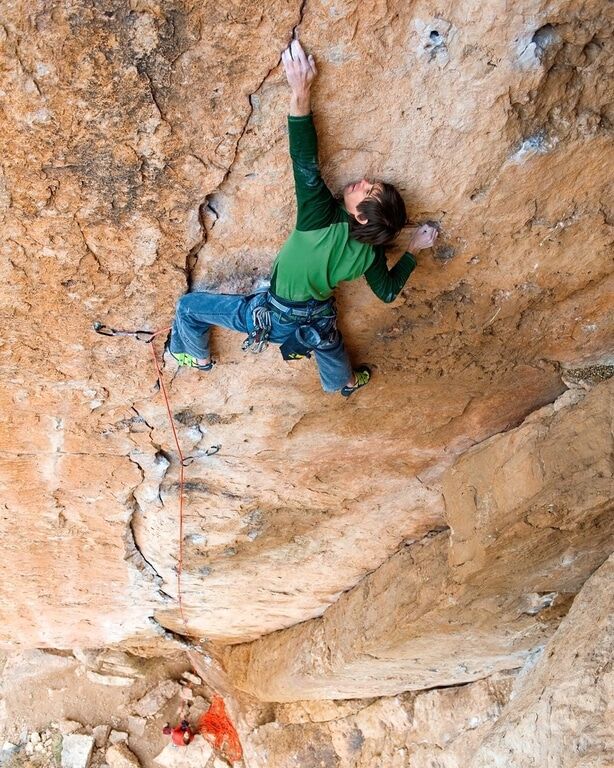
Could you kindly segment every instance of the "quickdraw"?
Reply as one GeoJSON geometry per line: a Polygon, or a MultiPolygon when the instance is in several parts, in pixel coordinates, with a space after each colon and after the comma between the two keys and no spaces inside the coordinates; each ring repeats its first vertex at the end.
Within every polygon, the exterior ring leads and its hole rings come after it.
{"type": "Polygon", "coordinates": [[[148,331],[142,330],[132,331],[112,328],[96,320],[93,324],[93,330],[99,334],[106,336],[130,336],[146,343],[151,343],[156,336],[164,331],[148,331]]]}
{"type": "Polygon", "coordinates": [[[259,306],[254,309],[252,315],[254,329],[243,342],[242,347],[243,351],[249,351],[254,354],[258,354],[268,347],[271,330],[271,311],[265,306],[259,306]]]}

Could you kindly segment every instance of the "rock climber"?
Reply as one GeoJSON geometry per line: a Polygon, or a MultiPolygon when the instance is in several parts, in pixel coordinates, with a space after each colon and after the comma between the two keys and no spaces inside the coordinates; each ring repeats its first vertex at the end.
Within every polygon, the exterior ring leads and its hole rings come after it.
{"type": "Polygon", "coordinates": [[[311,112],[310,90],[318,71],[313,56],[306,54],[298,40],[294,40],[281,56],[291,93],[288,126],[297,204],[296,226],[283,246],[274,263],[269,291],[246,296],[196,292],[186,294],[179,300],[169,346],[170,354],[182,365],[208,372],[213,366],[209,350],[209,329],[214,325],[249,333],[243,347],[259,352],[269,341],[280,344],[284,359],[292,360],[315,354],[322,387],[327,392],[340,391],[346,398],[369,382],[371,371],[365,364],[353,369],[337,326],[333,291],[338,284],[364,275],[370,288],[384,302],[393,302],[416,265],[415,253],[433,245],[437,236],[436,227],[425,225],[415,229],[408,242],[408,249],[390,270],[387,266],[385,250],[407,224],[406,210],[402,197],[394,186],[383,181],[359,180],[344,187],[341,201],[336,200],[323,181],[318,164],[317,137],[311,112]]]}

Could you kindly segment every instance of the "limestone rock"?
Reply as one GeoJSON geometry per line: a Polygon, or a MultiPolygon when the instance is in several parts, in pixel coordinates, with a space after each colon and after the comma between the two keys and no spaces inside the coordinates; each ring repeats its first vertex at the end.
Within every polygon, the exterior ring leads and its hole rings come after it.
{"type": "MultiPolygon", "coordinates": [[[[334,191],[366,173],[398,184],[413,220],[438,219],[443,231],[435,253],[420,253],[418,267],[393,307],[376,301],[363,280],[339,287],[340,323],[353,359],[374,364],[373,382],[349,403],[321,394],[312,360],[287,366],[272,347],[259,359],[243,356],[236,333],[212,334],[219,366],[206,381],[187,369],[174,375],[170,392],[183,446],[194,458],[188,472],[190,502],[183,587],[191,635],[237,644],[318,616],[396,551],[403,540],[417,540],[445,520],[437,479],[464,449],[511,426],[564,391],[559,370],[605,361],[611,335],[608,169],[612,24],[600,0],[525,0],[500,8],[469,2],[358,4],[246,2],[229,11],[220,2],[106,5],[77,0],[69,3],[4,4],[0,52],[3,92],[0,275],[4,283],[0,442],[8,449],[0,471],[0,491],[5,507],[0,534],[10,547],[0,564],[0,643],[7,646],[91,647],[154,637],[158,626],[184,631],[175,598],[178,460],[148,350],[130,338],[94,335],[94,320],[119,328],[166,328],[187,286],[232,292],[264,285],[278,250],[294,224],[295,208],[285,132],[288,90],[277,62],[295,27],[321,67],[313,94],[324,176],[334,191]],[[27,576],[15,564],[32,563],[27,576]]],[[[391,260],[406,246],[405,232],[391,260]]]]}
{"type": "Polygon", "coordinates": [[[140,762],[136,756],[128,747],[125,743],[118,743],[111,746],[106,750],[105,757],[106,761],[110,768],[140,768],[140,762]]]}
{"type": "Polygon", "coordinates": [[[191,684],[195,686],[199,686],[202,685],[202,681],[200,677],[188,671],[184,671],[181,676],[186,682],[191,684]]]}
{"type": "Polygon", "coordinates": [[[61,734],[65,736],[74,733],[79,730],[83,728],[83,726],[80,722],[72,720],[62,720],[56,725],[61,734]]]}
{"type": "Polygon", "coordinates": [[[131,678],[114,675],[101,674],[87,669],[86,674],[87,678],[92,682],[103,685],[118,687],[127,687],[133,685],[135,681],[131,678]]]}
{"type": "Polygon", "coordinates": [[[94,727],[92,731],[95,741],[96,747],[100,748],[104,746],[109,738],[110,730],[110,725],[103,724],[94,727]]]}
{"type": "Polygon", "coordinates": [[[170,680],[164,680],[157,685],[143,696],[133,707],[134,712],[141,717],[148,717],[158,712],[168,701],[179,693],[180,687],[176,681],[170,680]]]}
{"type": "Polygon", "coordinates": [[[490,439],[465,453],[444,475],[443,482],[449,528],[404,547],[318,619],[263,638],[252,645],[233,647],[227,654],[231,676],[241,689],[270,701],[367,696],[462,683],[522,665],[527,656],[551,636],[581,585],[609,554],[614,540],[612,438],[612,408],[614,381],[602,383],[587,394],[574,393],[532,415],[520,427],[490,439]]]}
{"type": "Polygon", "coordinates": [[[612,728],[612,699],[614,692],[612,661],[614,657],[614,599],[612,588],[614,577],[614,554],[591,576],[575,599],[571,609],[544,650],[536,665],[519,680],[513,698],[483,742],[470,764],[471,768],[531,768],[538,765],[555,765],[559,768],[578,768],[582,766],[605,768],[614,764],[614,732],[612,728]]]}
{"type": "Polygon", "coordinates": [[[127,732],[115,730],[114,729],[110,731],[108,740],[111,744],[115,745],[124,742],[128,741],[128,734],[127,732]]]}
{"type": "Polygon", "coordinates": [[[250,752],[250,766],[256,768],[297,764],[302,767],[328,765],[344,768],[408,768],[431,768],[435,765],[442,768],[465,768],[509,699],[514,679],[514,674],[503,673],[484,680],[459,687],[364,701],[314,701],[275,706],[271,722],[254,729],[245,742],[250,752]],[[313,719],[304,719],[298,712],[303,705],[313,719]],[[292,710],[297,716],[294,721],[288,716],[292,710]]]}
{"type": "Polygon", "coordinates": [[[94,744],[94,737],[90,735],[70,734],[64,736],[62,741],[61,764],[62,768],[88,768],[94,744]]]}
{"type": "Polygon", "coordinates": [[[184,747],[177,747],[173,744],[169,744],[154,758],[154,762],[163,768],[202,768],[210,758],[213,753],[211,745],[200,735],[196,735],[191,743],[184,747]]]}
{"type": "Polygon", "coordinates": [[[130,733],[137,736],[141,736],[144,734],[146,725],[146,719],[141,717],[128,716],[128,729],[130,733]]]}

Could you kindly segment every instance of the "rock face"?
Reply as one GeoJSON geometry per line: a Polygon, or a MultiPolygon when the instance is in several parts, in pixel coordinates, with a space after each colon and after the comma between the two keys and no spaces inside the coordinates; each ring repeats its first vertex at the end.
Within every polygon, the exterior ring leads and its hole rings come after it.
{"type": "Polygon", "coordinates": [[[557,632],[548,644],[534,669],[524,676],[512,700],[477,752],[470,768],[532,768],[537,766],[554,765],[566,768],[585,766],[605,768],[614,764],[614,739],[612,727],[612,704],[614,692],[614,677],[612,666],[614,655],[614,600],[612,592],[614,573],[614,555],[588,580],[557,632]]]}
{"type": "Polygon", "coordinates": [[[353,4],[325,0],[190,4],[175,0],[146,3],[9,3],[0,26],[3,160],[0,181],[2,316],[1,465],[0,643],[7,646],[92,647],[148,637],[164,628],[224,642],[242,642],[317,616],[400,547],[445,523],[440,474],[466,448],[514,425],[564,391],[559,369],[604,361],[607,349],[610,226],[608,148],[611,23],[598,0],[497,2],[353,4]],[[165,371],[183,450],[192,457],[188,476],[182,587],[187,627],[177,611],[178,460],[148,349],[129,339],[94,336],[92,321],[130,329],[168,327],[176,300],[188,287],[251,291],[262,282],[293,223],[294,210],[284,126],[288,92],[278,65],[280,52],[297,29],[321,67],[313,98],[326,177],[333,188],[366,173],[397,183],[413,220],[437,219],[443,232],[436,253],[424,255],[407,288],[391,307],[378,303],[363,281],[339,288],[340,321],[353,357],[374,364],[374,382],[350,402],[322,395],[310,361],[288,366],[270,348],[260,360],[243,357],[237,337],[221,332],[214,341],[221,366],[206,379],[186,370],[165,371]]]}
{"type": "Polygon", "coordinates": [[[369,696],[462,683],[518,666],[547,639],[588,576],[608,557],[614,540],[612,438],[614,381],[605,382],[585,396],[571,392],[527,419],[519,428],[492,438],[465,453],[442,477],[449,529],[402,549],[335,604],[322,617],[270,635],[254,643],[230,649],[228,656],[230,673],[240,688],[268,701],[369,696]]]}
{"type": "Polygon", "coordinates": [[[465,768],[482,740],[498,717],[510,694],[513,676],[506,674],[454,689],[408,694],[382,699],[339,702],[303,702],[275,707],[273,720],[253,730],[246,744],[250,757],[250,765],[255,768],[300,766],[304,768],[319,768],[324,765],[336,768],[409,768],[465,768]]]}
{"type": "Polygon", "coordinates": [[[614,637],[612,583],[614,564],[613,555],[588,579],[555,634],[538,655],[530,658],[519,673],[500,673],[474,683],[426,692],[408,693],[388,698],[341,701],[308,701],[274,705],[265,723],[252,730],[246,742],[253,768],[269,765],[308,768],[324,765],[339,768],[433,768],[541,768],[545,766],[606,768],[614,763],[614,737],[611,726],[612,715],[614,637]]]}

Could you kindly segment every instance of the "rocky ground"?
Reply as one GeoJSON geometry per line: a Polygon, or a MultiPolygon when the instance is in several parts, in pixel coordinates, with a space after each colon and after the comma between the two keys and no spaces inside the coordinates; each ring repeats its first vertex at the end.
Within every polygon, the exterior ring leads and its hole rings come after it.
{"type": "MultiPolygon", "coordinates": [[[[30,765],[38,767],[90,768],[136,768],[140,766],[178,766],[186,751],[173,747],[162,729],[166,723],[177,724],[183,714],[193,723],[209,707],[208,688],[203,687],[201,679],[190,672],[191,665],[184,654],[170,650],[168,657],[147,659],[119,651],[62,653],[34,652],[8,658],[5,662],[2,687],[5,743],[2,753],[3,763],[16,768],[30,765]]],[[[201,736],[187,751],[193,762],[201,767],[216,765],[212,750],[201,736]]]]}
{"type": "MultiPolygon", "coordinates": [[[[399,768],[611,768],[614,760],[612,705],[614,698],[614,605],[611,588],[614,571],[614,555],[590,577],[551,640],[528,658],[521,670],[502,672],[468,684],[377,698],[299,701],[286,704],[261,704],[235,690],[225,690],[226,703],[242,740],[244,759],[232,765],[239,768],[399,768]]],[[[68,653],[30,652],[7,659],[2,677],[2,712],[5,743],[0,754],[7,768],[222,768],[231,764],[200,735],[186,748],[171,745],[161,731],[165,723],[184,715],[193,726],[206,707],[213,688],[224,689],[223,674],[208,654],[169,649],[166,657],[142,658],[126,652],[68,653]]]]}
{"type": "MultiPolygon", "coordinates": [[[[9,768],[158,768],[219,768],[230,764],[200,736],[186,749],[170,745],[162,730],[165,722],[177,720],[177,712],[187,703],[186,717],[193,723],[207,706],[210,689],[191,671],[188,657],[177,651],[168,658],[145,659],[119,652],[84,655],[77,651],[76,655],[32,652],[6,660],[3,679],[4,745],[1,754],[2,764],[9,768]]],[[[469,685],[392,697],[341,701],[315,701],[281,705],[252,705],[247,709],[243,734],[245,766],[279,768],[323,768],[359,766],[406,766],[428,766],[445,754],[445,766],[462,766],[464,757],[476,748],[510,697],[515,673],[506,673],[469,685]]]]}

